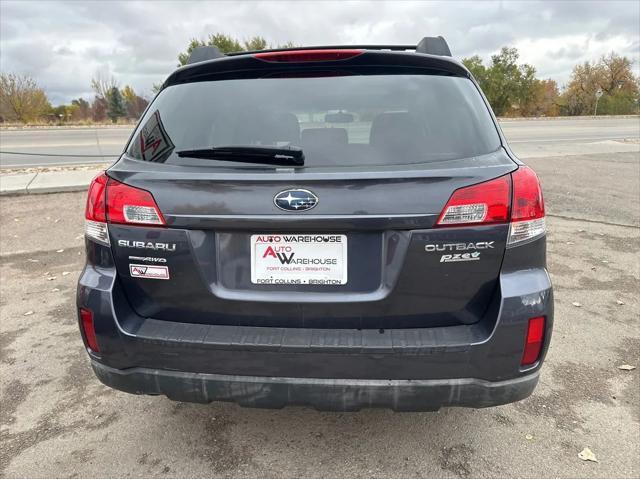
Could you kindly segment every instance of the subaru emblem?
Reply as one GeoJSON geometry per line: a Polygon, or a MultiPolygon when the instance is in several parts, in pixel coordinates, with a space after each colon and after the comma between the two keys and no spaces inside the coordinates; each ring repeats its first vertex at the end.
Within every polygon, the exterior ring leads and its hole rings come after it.
{"type": "Polygon", "coordinates": [[[314,208],[318,202],[318,197],[310,191],[305,189],[291,189],[282,191],[275,195],[274,199],[274,203],[277,208],[287,211],[305,211],[314,208]]]}

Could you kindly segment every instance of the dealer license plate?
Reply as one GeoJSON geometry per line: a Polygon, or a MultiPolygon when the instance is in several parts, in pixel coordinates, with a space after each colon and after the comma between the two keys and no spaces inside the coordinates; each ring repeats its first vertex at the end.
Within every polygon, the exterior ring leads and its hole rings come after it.
{"type": "Polygon", "coordinates": [[[251,236],[251,280],[252,284],[309,285],[342,285],[347,283],[347,235],[325,234],[257,234],[251,236]]]}

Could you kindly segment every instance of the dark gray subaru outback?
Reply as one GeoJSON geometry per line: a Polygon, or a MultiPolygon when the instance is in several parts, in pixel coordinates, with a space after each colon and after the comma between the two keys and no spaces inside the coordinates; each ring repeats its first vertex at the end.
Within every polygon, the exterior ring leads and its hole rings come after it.
{"type": "Polygon", "coordinates": [[[130,393],[161,395],[183,402],[232,401],[251,408],[306,405],[325,410],[357,410],[364,407],[383,407],[399,410],[435,410],[442,406],[486,407],[521,400],[533,392],[551,335],[553,312],[552,288],[545,266],[545,224],[543,200],[537,176],[512,154],[478,85],[464,66],[452,58],[444,38],[428,37],[416,45],[300,48],[222,55],[213,47],[195,50],[190,63],[171,74],[141,120],[120,159],[90,185],[86,210],[87,263],[78,282],[77,303],[81,332],[96,375],[104,384],[130,393]]]}

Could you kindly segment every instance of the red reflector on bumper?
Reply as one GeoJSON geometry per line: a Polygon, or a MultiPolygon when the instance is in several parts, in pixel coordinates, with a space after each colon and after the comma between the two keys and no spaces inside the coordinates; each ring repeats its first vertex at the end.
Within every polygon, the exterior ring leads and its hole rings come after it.
{"type": "Polygon", "coordinates": [[[529,321],[526,340],[522,360],[521,365],[525,366],[533,364],[539,359],[544,337],[545,323],[545,318],[541,316],[532,318],[529,321]]]}
{"type": "Polygon", "coordinates": [[[83,308],[80,308],[80,314],[82,327],[85,338],[88,346],[91,350],[95,352],[99,352],[100,350],[98,345],[94,327],[93,318],[93,314],[91,310],[83,308]]]}

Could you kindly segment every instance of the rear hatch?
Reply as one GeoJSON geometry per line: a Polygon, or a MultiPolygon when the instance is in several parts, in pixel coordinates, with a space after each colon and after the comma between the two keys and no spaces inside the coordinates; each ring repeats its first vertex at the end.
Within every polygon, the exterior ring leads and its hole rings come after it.
{"type": "Polygon", "coordinates": [[[136,190],[149,191],[161,225],[155,225],[134,215],[108,225],[119,280],[133,309],[142,316],[181,322],[310,328],[399,328],[470,324],[482,318],[495,294],[509,227],[510,172],[517,168],[502,148],[494,122],[476,86],[456,64],[417,54],[365,52],[346,59],[318,62],[266,62],[254,57],[225,59],[177,72],[147,110],[121,160],[107,172],[113,185],[126,184],[118,191],[124,204],[136,206],[136,190]],[[488,196],[483,212],[468,206],[478,194],[488,196]]]}

